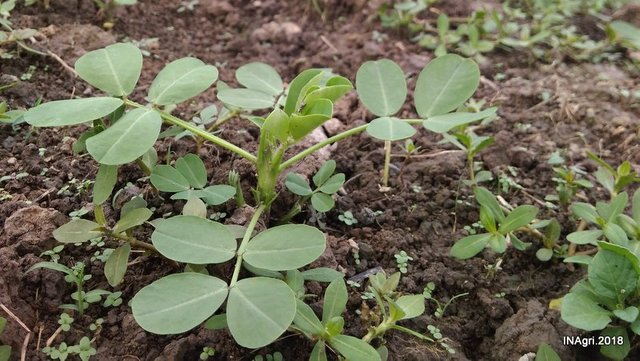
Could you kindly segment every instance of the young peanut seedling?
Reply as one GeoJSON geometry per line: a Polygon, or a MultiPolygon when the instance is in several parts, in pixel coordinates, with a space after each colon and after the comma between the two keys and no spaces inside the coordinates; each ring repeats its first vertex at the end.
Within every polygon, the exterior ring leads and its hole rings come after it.
{"type": "MultiPolygon", "coordinates": [[[[308,69],[296,76],[286,89],[278,73],[265,63],[251,63],[240,67],[235,74],[241,88],[232,88],[219,81],[217,96],[226,112],[243,113],[259,131],[257,154],[252,153],[217,136],[202,126],[205,122],[189,122],[175,117],[167,110],[202,93],[217,81],[218,69],[195,58],[184,58],[173,61],[158,73],[148,89],[146,106],[127,98],[136,87],[142,68],[142,54],[134,45],[121,43],[87,53],[74,65],[80,77],[108,95],[89,98],[53,101],[32,108],[24,114],[25,121],[35,127],[66,126],[88,123],[94,126],[79,138],[76,149],[87,153],[100,164],[93,191],[95,221],[76,219],[55,231],[56,240],[67,243],[82,243],[101,236],[121,242],[105,262],[105,274],[112,287],[123,281],[132,248],[140,248],[157,253],[174,262],[186,264],[186,272],[171,274],[143,287],[130,302],[134,317],[142,328],[155,334],[175,334],[185,332],[205,322],[228,329],[237,344],[249,348],[260,348],[273,342],[290,328],[299,310],[305,308],[298,297],[304,293],[303,280],[331,281],[336,278],[336,271],[324,269],[298,270],[316,260],[326,249],[325,234],[309,225],[285,224],[255,232],[278,194],[278,179],[287,169],[325,146],[364,131],[386,141],[404,139],[416,133],[410,124],[421,124],[429,130],[445,132],[454,127],[485,118],[487,113],[451,113],[473,94],[479,82],[477,65],[454,54],[430,62],[419,77],[414,98],[420,119],[402,120],[388,117],[399,111],[407,93],[393,86],[404,82],[403,72],[388,60],[364,64],[357,81],[363,86],[364,102],[379,118],[370,123],[352,128],[293,154],[292,150],[309,134],[333,116],[333,104],[353,87],[349,80],[323,69],[308,69]],[[256,168],[257,179],[253,193],[253,214],[244,228],[230,227],[206,218],[207,205],[220,205],[238,194],[239,179],[232,179],[232,185],[207,185],[206,168],[198,156],[191,154],[178,158],[173,165],[158,165],[154,145],[160,135],[163,123],[177,127],[245,159],[256,168]],[[136,163],[159,191],[173,194],[170,198],[188,200],[182,215],[149,221],[154,227],[150,243],[133,238],[133,229],[144,226],[153,214],[144,201],[131,201],[121,209],[119,220],[112,227],[105,217],[104,207],[117,182],[118,166],[136,163]],[[207,265],[228,263],[231,270],[228,275],[208,274],[207,265]],[[267,109],[264,117],[247,115],[267,109]],[[225,314],[216,314],[224,304],[225,314]]],[[[331,196],[344,183],[344,175],[334,174],[335,164],[329,163],[318,171],[313,180],[318,192],[312,190],[311,203],[317,209],[325,209],[332,204],[331,196]]],[[[355,338],[345,335],[327,342],[349,360],[375,360],[369,347],[360,359],[350,354],[355,338]]],[[[396,310],[368,339],[375,338],[394,326],[403,311],[396,310]]],[[[308,189],[292,175],[289,184],[308,189]]],[[[57,264],[46,264],[54,269],[69,273],[57,264]]],[[[219,114],[216,122],[223,123],[219,114]]]]}

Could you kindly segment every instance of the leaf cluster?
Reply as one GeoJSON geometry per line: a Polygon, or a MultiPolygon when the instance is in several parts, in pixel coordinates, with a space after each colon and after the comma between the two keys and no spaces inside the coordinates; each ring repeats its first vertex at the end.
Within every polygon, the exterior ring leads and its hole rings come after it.
{"type": "Polygon", "coordinates": [[[531,245],[522,241],[513,233],[530,224],[535,218],[539,210],[537,207],[529,205],[521,205],[506,214],[498,202],[495,196],[488,190],[482,187],[475,187],[474,192],[477,201],[480,205],[480,221],[486,233],[475,234],[462,238],[455,243],[451,250],[451,255],[460,259],[467,259],[472,257],[481,252],[484,248],[488,246],[498,253],[505,252],[509,243],[513,244],[516,249],[523,250],[531,245]]]}

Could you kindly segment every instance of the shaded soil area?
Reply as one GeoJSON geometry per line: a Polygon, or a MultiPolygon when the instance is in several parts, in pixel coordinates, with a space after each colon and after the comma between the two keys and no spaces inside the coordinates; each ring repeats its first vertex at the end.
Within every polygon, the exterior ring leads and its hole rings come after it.
{"type": "MultiPolygon", "coordinates": [[[[406,324],[419,332],[427,332],[427,325],[436,325],[458,353],[452,355],[402,334],[392,333],[386,338],[391,360],[516,360],[547,341],[565,360],[597,359],[598,350],[563,347],[562,336],[579,334],[560,320],[558,311],[548,309],[549,302],[565,294],[584,273],[555,260],[544,264],[535,258],[536,243],[526,252],[509,251],[500,257],[488,250],[464,263],[449,256],[450,245],[468,233],[464,228],[479,219],[469,188],[461,182],[466,176],[464,155],[448,145],[440,144],[441,136],[421,131],[414,139],[422,154],[411,158],[393,157],[390,192],[379,192],[383,155],[382,144],[364,135],[352,137],[332,148],[330,155],[348,180],[333,210],[320,219],[309,213],[300,214],[296,221],[320,224],[327,233],[330,248],[316,265],[343,269],[349,277],[379,266],[391,273],[397,269],[394,255],[402,250],[413,258],[399,287],[402,292],[421,293],[428,281],[436,284],[435,297],[445,302],[460,293],[470,293],[452,303],[442,318],[432,316],[436,305],[428,303],[429,313],[406,324]],[[337,216],[350,209],[359,223],[347,227],[337,216]],[[492,275],[487,268],[498,263],[502,269],[492,275]]],[[[381,43],[372,34],[381,30],[376,11],[379,1],[317,1],[320,11],[310,2],[201,0],[194,10],[178,13],[179,3],[171,1],[148,1],[118,11],[114,29],[105,32],[91,2],[59,0],[46,10],[36,6],[14,10],[14,24],[40,29],[42,35],[33,46],[50,49],[70,65],[85,52],[122,40],[137,41],[148,53],[134,99],[141,101],[154,76],[168,61],[192,55],[219,67],[221,79],[232,84],[236,67],[255,60],[273,65],[288,82],[301,70],[312,67],[329,67],[352,80],[362,61],[387,57],[399,63],[408,75],[410,87],[432,54],[391,31],[381,43]]],[[[589,149],[615,165],[627,159],[640,173],[640,102],[626,94],[640,88],[637,73],[623,64],[536,63],[528,60],[526,55],[497,52],[481,65],[483,80],[475,98],[500,107],[498,120],[475,129],[480,134],[495,136],[497,142],[479,156],[497,180],[488,185],[512,205],[538,204],[554,192],[553,171],[547,161],[554,150],[563,150],[568,163],[594,172],[596,166],[585,158],[589,149]],[[522,186],[505,189],[498,180],[503,173],[522,186]]],[[[72,290],[59,273],[48,271],[24,272],[42,258],[40,254],[56,245],[51,232],[69,219],[69,214],[84,208],[91,213],[91,191],[87,182],[95,179],[97,164],[87,156],[73,155],[72,144],[84,130],[83,126],[52,129],[0,126],[0,177],[9,176],[0,183],[0,299],[31,331],[26,349],[28,360],[46,359],[40,350],[58,327],[59,305],[68,302],[72,290]]],[[[124,305],[111,309],[93,305],[85,316],[77,319],[71,331],[58,335],[53,344],[64,341],[70,344],[91,333],[87,325],[100,316],[105,322],[95,341],[98,360],[196,360],[204,345],[216,348],[215,360],[251,360],[257,355],[280,351],[286,360],[305,360],[312,344],[290,334],[267,348],[253,351],[237,347],[228,333],[200,328],[179,336],[157,336],[145,332],[135,323],[127,303],[141,287],[177,269],[155,256],[140,254],[134,258],[122,287],[124,305]]],[[[24,53],[1,62],[0,77],[13,80],[30,71],[32,76],[0,94],[12,108],[31,107],[38,99],[51,100],[95,92],[55,61],[24,53]]],[[[135,166],[121,168],[116,189],[122,189],[106,212],[112,224],[117,218],[119,205],[134,195],[143,195],[158,217],[181,211],[183,203],[161,198],[135,166]]],[[[244,161],[209,144],[198,152],[209,168],[211,183],[224,183],[230,168],[238,170],[247,188],[256,180],[252,170],[244,161]]],[[[372,119],[353,93],[336,105],[336,121],[324,131],[329,135],[372,119]]],[[[99,261],[90,261],[97,248],[66,246],[60,263],[86,262],[93,276],[87,287],[109,289],[99,261]]],[[[352,288],[345,326],[355,337],[366,333],[367,322],[355,312],[374,305],[360,298],[364,288],[352,288]]],[[[220,136],[255,152],[258,134],[239,119],[224,125],[220,136]]],[[[192,141],[185,139],[173,144],[161,140],[156,146],[161,160],[196,151],[192,141]]],[[[20,350],[28,332],[11,318],[0,340],[20,350]]],[[[173,113],[186,119],[216,99],[211,89],[173,113]]],[[[558,217],[566,235],[576,227],[565,210],[542,209],[541,218],[558,217]]],[[[294,199],[286,191],[273,208],[273,215],[284,214],[294,199]]],[[[476,5],[452,1],[452,14],[465,15],[476,5]]],[[[604,193],[597,189],[578,196],[588,200],[601,199],[604,193]]],[[[209,210],[234,214],[232,202],[209,210]]],[[[321,285],[310,283],[308,293],[321,294],[321,285]]],[[[310,173],[317,163],[307,162],[298,170],[310,173]]],[[[227,277],[233,270],[223,267],[214,270],[227,277]]],[[[413,116],[408,105],[401,116],[413,116]]],[[[137,236],[148,237],[149,228],[137,236]]],[[[393,153],[402,153],[398,143],[393,153]]],[[[637,350],[628,359],[640,357],[637,350]]]]}

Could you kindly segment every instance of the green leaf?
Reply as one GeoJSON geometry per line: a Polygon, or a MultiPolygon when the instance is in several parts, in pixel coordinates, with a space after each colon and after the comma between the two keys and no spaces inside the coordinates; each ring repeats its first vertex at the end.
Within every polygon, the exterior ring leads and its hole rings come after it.
{"type": "Polygon", "coordinates": [[[606,238],[613,243],[624,246],[628,245],[628,238],[625,231],[618,225],[614,223],[607,223],[603,228],[603,232],[606,238]]]}
{"type": "Polygon", "coordinates": [[[447,54],[431,61],[421,72],[418,77],[414,94],[414,99],[417,112],[422,118],[426,118],[447,113],[457,108],[473,95],[479,84],[480,78],[480,72],[476,63],[471,60],[463,58],[454,54],[447,54]]]}
{"type": "Polygon", "coordinates": [[[333,103],[326,99],[318,99],[306,104],[302,111],[302,114],[292,114],[290,118],[289,131],[292,137],[297,141],[303,138],[332,117],[333,113],[333,103]]]}
{"type": "Polygon", "coordinates": [[[128,163],[133,161],[147,152],[154,144],[158,137],[162,123],[162,119],[156,111],[146,108],[138,108],[127,113],[123,117],[110,127],[104,131],[88,139],[86,142],[87,151],[101,164],[115,165],[128,163]]]}
{"type": "Polygon", "coordinates": [[[81,243],[100,236],[103,231],[98,230],[101,226],[95,222],[83,219],[75,219],[65,224],[53,231],[53,235],[56,240],[62,243],[81,243]]]}
{"type": "Polygon", "coordinates": [[[345,181],[345,176],[342,172],[334,175],[330,178],[321,186],[319,188],[320,191],[327,194],[333,194],[337,192],[343,185],[345,181]]]}
{"type": "Polygon", "coordinates": [[[553,256],[553,250],[551,249],[545,248],[541,248],[537,250],[536,254],[536,258],[537,258],[541,261],[545,262],[550,260],[553,256]]]}
{"type": "Polygon", "coordinates": [[[149,89],[149,100],[156,105],[162,105],[177,104],[189,99],[203,92],[211,86],[218,79],[218,72],[217,68],[211,65],[207,65],[199,59],[189,57],[176,60],[168,64],[161,70],[153,81],[149,89]]]}
{"type": "Polygon", "coordinates": [[[340,316],[337,316],[332,318],[325,322],[325,329],[327,334],[331,336],[327,338],[330,338],[342,333],[344,329],[344,318],[340,316]]]}
{"type": "Polygon", "coordinates": [[[201,190],[195,192],[196,196],[204,199],[207,204],[212,205],[219,205],[224,203],[230,199],[233,198],[236,192],[236,188],[232,186],[226,185],[213,185],[205,188],[201,190]]]}
{"type": "Polygon", "coordinates": [[[168,165],[157,165],[153,170],[150,179],[151,183],[160,191],[165,192],[179,192],[189,190],[189,181],[176,169],[168,165]]]}
{"type": "Polygon", "coordinates": [[[335,349],[343,356],[350,361],[381,361],[380,356],[374,348],[363,340],[352,336],[342,335],[337,335],[329,340],[330,345],[335,349]]]}
{"type": "Polygon", "coordinates": [[[310,361],[327,361],[326,347],[324,341],[320,340],[315,344],[310,355],[309,360],[310,361]]]}
{"type": "Polygon", "coordinates": [[[332,102],[336,101],[341,97],[352,89],[353,89],[353,85],[351,83],[348,79],[341,76],[334,76],[328,80],[324,86],[317,89],[309,92],[304,99],[304,103],[308,103],[318,99],[326,99],[332,102]]]}
{"type": "Polygon", "coordinates": [[[307,88],[311,85],[318,82],[323,72],[321,69],[307,69],[302,72],[293,79],[288,89],[284,110],[287,115],[290,115],[297,111],[303,99],[306,94],[302,94],[303,89],[307,88]]]}
{"type": "Polygon", "coordinates": [[[476,255],[482,251],[487,245],[491,237],[491,234],[486,233],[480,234],[472,235],[465,237],[457,241],[454,245],[451,250],[451,255],[456,258],[461,259],[467,259],[472,257],[476,255]]]}
{"type": "Polygon", "coordinates": [[[131,211],[124,215],[122,215],[120,219],[116,224],[113,229],[114,233],[120,233],[125,231],[131,228],[138,226],[142,224],[149,219],[153,215],[152,211],[146,208],[138,208],[131,211]]]}
{"type": "Polygon", "coordinates": [[[600,352],[605,356],[611,359],[616,360],[624,360],[627,356],[629,352],[631,347],[627,332],[625,328],[621,327],[609,327],[601,332],[601,336],[605,336],[605,339],[612,340],[616,339],[616,342],[608,345],[604,345],[600,347],[600,352]],[[622,337],[622,343],[618,343],[618,337],[622,337]]]}
{"type": "Polygon", "coordinates": [[[207,174],[205,166],[203,162],[197,155],[193,154],[188,154],[178,159],[175,164],[175,167],[180,173],[189,183],[193,188],[202,188],[206,185],[207,179],[207,174]]]}
{"type": "Polygon", "coordinates": [[[425,312],[425,299],[423,295],[406,295],[399,298],[394,302],[402,309],[405,315],[401,319],[409,319],[417,317],[421,315],[425,312]]]}
{"type": "MultiPolygon", "coordinates": [[[[11,355],[11,350],[12,350],[11,346],[7,345],[0,345],[0,361],[9,361],[9,359],[11,355]]],[[[325,359],[323,360],[326,360],[326,356],[325,359]]]]}
{"type": "Polygon", "coordinates": [[[492,214],[495,219],[500,223],[504,222],[505,217],[503,212],[496,198],[490,191],[483,187],[475,187],[474,192],[477,202],[482,206],[486,207],[492,214]]]}
{"type": "Polygon", "coordinates": [[[80,124],[104,117],[110,114],[123,105],[123,100],[110,97],[94,97],[92,98],[52,101],[30,109],[24,113],[23,117],[28,124],[38,127],[64,126],[80,124]]]}
{"type": "Polygon", "coordinates": [[[252,110],[274,107],[275,101],[274,97],[266,93],[260,91],[249,89],[239,88],[241,89],[234,89],[231,88],[218,91],[218,99],[224,103],[241,109],[252,110]]]}
{"type": "Polygon", "coordinates": [[[589,244],[596,245],[599,238],[602,237],[603,233],[601,230],[589,230],[587,231],[581,231],[573,232],[567,235],[567,240],[573,243],[580,245],[589,244]]]}
{"type": "Polygon", "coordinates": [[[315,268],[307,270],[302,272],[303,279],[310,281],[325,282],[331,282],[336,279],[345,278],[343,273],[330,268],[321,267],[319,268],[315,268]]]}
{"type": "Polygon", "coordinates": [[[301,300],[297,299],[296,301],[297,305],[296,314],[294,318],[293,323],[299,328],[305,332],[311,335],[322,335],[324,331],[324,327],[312,309],[306,304],[301,300]]]}
{"type": "MultiPolygon", "coordinates": [[[[316,187],[322,186],[332,175],[335,171],[336,167],[336,162],[333,160],[329,160],[324,163],[312,178],[314,183],[316,187]]],[[[639,194],[640,196],[640,192],[636,192],[639,194]]]]}
{"type": "Polygon", "coordinates": [[[396,63],[388,59],[373,61],[368,61],[361,65],[356,74],[356,85],[358,96],[367,109],[379,117],[384,117],[392,115],[398,112],[404,103],[407,95],[407,87],[404,72],[396,63]]]}
{"type": "Polygon", "coordinates": [[[324,295],[324,299],[322,321],[324,323],[333,318],[341,315],[346,309],[348,298],[348,294],[345,282],[341,277],[332,281],[327,288],[324,295]]]}
{"type": "Polygon", "coordinates": [[[169,275],[154,282],[141,289],[134,297],[131,302],[131,306],[135,320],[146,331],[162,335],[183,333],[197,326],[206,320],[217,311],[227,297],[228,289],[226,282],[214,277],[192,272],[169,275]]]}
{"type": "Polygon", "coordinates": [[[509,214],[503,222],[502,221],[498,230],[502,234],[509,233],[516,230],[521,227],[525,226],[531,222],[536,216],[539,210],[537,207],[529,205],[522,205],[517,207],[512,211],[509,214]]]}
{"type": "Polygon", "coordinates": [[[604,309],[583,294],[569,293],[562,298],[561,313],[562,320],[574,327],[588,331],[600,330],[606,327],[611,321],[610,312],[604,309]]]}
{"type": "Polygon", "coordinates": [[[620,42],[624,46],[633,50],[640,50],[640,28],[639,28],[628,22],[620,20],[616,20],[608,24],[608,29],[613,36],[613,40],[620,42]]]}
{"type": "Polygon", "coordinates": [[[632,250],[624,246],[622,246],[602,241],[600,241],[596,244],[602,249],[604,249],[625,257],[632,265],[636,271],[637,274],[640,275],[640,260],[636,253],[632,252],[632,250]]]}
{"type": "MultiPolygon", "coordinates": [[[[147,202],[140,196],[134,196],[122,206],[121,211],[120,217],[123,217],[130,212],[136,209],[141,208],[147,207],[147,202]]],[[[116,208],[115,203],[114,201],[113,207],[116,208]]]]}
{"type": "Polygon", "coordinates": [[[207,214],[207,209],[205,203],[200,199],[194,196],[188,199],[183,208],[182,214],[186,216],[194,216],[202,218],[206,218],[207,214]]]}
{"type": "Polygon", "coordinates": [[[104,273],[107,280],[109,284],[113,287],[115,287],[120,284],[123,280],[127,269],[128,263],[131,247],[129,243],[127,243],[115,249],[106,260],[104,268],[104,273]]]}
{"type": "Polygon", "coordinates": [[[506,251],[507,245],[507,241],[505,236],[501,234],[491,234],[490,238],[488,243],[491,249],[492,249],[497,253],[503,253],[506,251]]]}
{"type": "Polygon", "coordinates": [[[311,203],[313,208],[317,211],[322,213],[327,212],[335,206],[335,202],[332,196],[322,193],[314,193],[311,197],[311,203]]]}
{"type": "Polygon", "coordinates": [[[624,309],[617,309],[613,311],[613,314],[620,319],[627,322],[631,323],[635,321],[638,317],[639,313],[640,313],[637,307],[633,306],[630,306],[624,309]]]}
{"type": "Polygon", "coordinates": [[[572,256],[564,258],[563,262],[566,263],[572,263],[588,265],[591,263],[592,258],[591,256],[583,255],[578,255],[576,256],[572,256]]]}
{"type": "MultiPolygon", "coordinates": [[[[285,278],[282,273],[276,271],[272,271],[259,268],[251,266],[251,265],[245,262],[243,262],[243,267],[248,271],[255,275],[260,276],[278,279],[285,280],[285,278]]],[[[244,233],[239,237],[236,237],[240,239],[241,239],[244,234],[244,233]]]]}
{"type": "Polygon", "coordinates": [[[561,361],[560,357],[557,354],[553,349],[552,347],[545,343],[541,343],[536,353],[536,356],[535,361],[561,361]]]}
{"type": "Polygon", "coordinates": [[[254,62],[252,63],[246,64],[237,69],[235,74],[236,78],[240,84],[247,88],[263,92],[276,97],[282,93],[284,88],[282,79],[276,70],[272,67],[266,64],[258,62],[254,62]]]}
{"type": "Polygon", "coordinates": [[[235,238],[229,230],[223,224],[194,216],[175,216],[162,221],[156,228],[151,237],[154,245],[163,256],[181,262],[195,264],[221,263],[234,258],[237,245],[235,238]]]}
{"type": "Polygon", "coordinates": [[[640,223],[640,189],[639,189],[637,190],[636,190],[632,199],[632,217],[636,222],[640,223]]]}
{"type": "Polygon", "coordinates": [[[93,202],[96,206],[100,205],[106,201],[110,196],[117,181],[117,176],[118,168],[117,166],[101,164],[98,170],[95,183],[93,187],[93,202]]]}
{"type": "Polygon", "coordinates": [[[487,118],[495,115],[497,111],[497,107],[492,107],[476,113],[457,112],[433,116],[423,120],[423,126],[428,130],[438,133],[445,133],[456,127],[487,118]]]}
{"type": "Polygon", "coordinates": [[[229,327],[227,325],[227,321],[226,314],[219,314],[217,315],[212,316],[205,322],[204,327],[211,330],[227,329],[225,328],[229,327]]]}
{"type": "Polygon", "coordinates": [[[283,143],[287,142],[289,135],[289,131],[290,121],[289,117],[285,112],[278,108],[277,108],[272,111],[264,121],[264,123],[261,128],[261,132],[263,132],[274,137],[283,143]]]}
{"type": "Polygon", "coordinates": [[[622,192],[615,197],[608,203],[601,202],[597,202],[596,208],[601,216],[605,219],[607,223],[614,221],[617,216],[623,212],[628,202],[628,195],[626,192],[622,192]]]}
{"type": "Polygon", "coordinates": [[[245,261],[255,267],[276,271],[282,271],[300,268],[316,260],[324,252],[326,245],[325,235],[317,229],[311,226],[295,224],[290,224],[271,228],[256,235],[248,244],[244,256],[245,261]]]}
{"type": "Polygon", "coordinates": [[[141,73],[143,58],[141,51],[135,46],[129,43],[117,43],[104,48],[92,51],[87,53],[78,59],[75,64],[75,69],[80,77],[93,86],[108,93],[109,95],[121,97],[130,94],[134,89],[141,73]]]}
{"type": "Polygon", "coordinates": [[[377,139],[388,141],[396,141],[412,137],[416,132],[415,128],[411,125],[397,118],[391,117],[383,117],[375,119],[367,126],[366,130],[369,135],[377,139]]]}
{"type": "Polygon", "coordinates": [[[37,269],[43,268],[52,270],[62,272],[68,275],[73,275],[74,271],[70,268],[61,264],[53,262],[39,262],[30,267],[26,272],[27,273],[37,269]]]}
{"type": "Polygon", "coordinates": [[[296,300],[293,292],[285,282],[271,278],[259,277],[253,277],[240,280],[231,288],[227,304],[227,321],[229,329],[233,337],[239,345],[249,348],[259,348],[270,344],[283,334],[291,324],[296,314],[296,300]]]}
{"type": "Polygon", "coordinates": [[[588,273],[588,278],[589,282],[599,294],[610,298],[623,299],[631,294],[635,291],[638,279],[638,276],[632,263],[625,257],[614,252],[602,248],[594,257],[589,266],[588,273]]]}
{"type": "Polygon", "coordinates": [[[285,185],[288,190],[297,195],[304,196],[310,196],[313,192],[306,180],[300,175],[296,173],[288,173],[285,181],[285,185]]]}

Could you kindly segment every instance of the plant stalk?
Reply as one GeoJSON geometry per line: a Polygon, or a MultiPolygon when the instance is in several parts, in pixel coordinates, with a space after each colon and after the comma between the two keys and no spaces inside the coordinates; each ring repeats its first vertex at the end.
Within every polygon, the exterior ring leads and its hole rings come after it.
{"type": "MultiPolygon", "coordinates": [[[[191,132],[200,137],[224,148],[248,160],[254,164],[257,162],[256,156],[237,146],[227,141],[212,134],[168,113],[158,109],[155,109],[165,121],[171,124],[179,126],[191,132]]],[[[143,108],[143,105],[128,99],[124,99],[125,104],[137,108],[143,108]]]]}
{"type": "Polygon", "coordinates": [[[384,165],[382,179],[382,184],[384,188],[388,188],[389,172],[390,163],[391,155],[391,141],[385,141],[384,146],[384,154],[385,152],[384,165]]]}
{"type": "Polygon", "coordinates": [[[235,266],[231,281],[229,285],[230,288],[234,286],[237,283],[242,264],[243,259],[243,255],[245,251],[252,234],[258,221],[266,209],[267,208],[265,204],[261,204],[255,212],[252,217],[248,225],[244,235],[237,252],[237,257],[235,266]]]}
{"type": "MultiPolygon", "coordinates": [[[[350,136],[360,133],[366,130],[369,124],[368,123],[353,128],[338,134],[314,145],[302,151],[281,164],[280,167],[280,172],[289,167],[290,167],[303,159],[307,156],[328,145],[332,144],[350,136]]],[[[412,125],[421,124],[423,120],[421,119],[402,119],[398,121],[402,121],[412,125]]]]}

